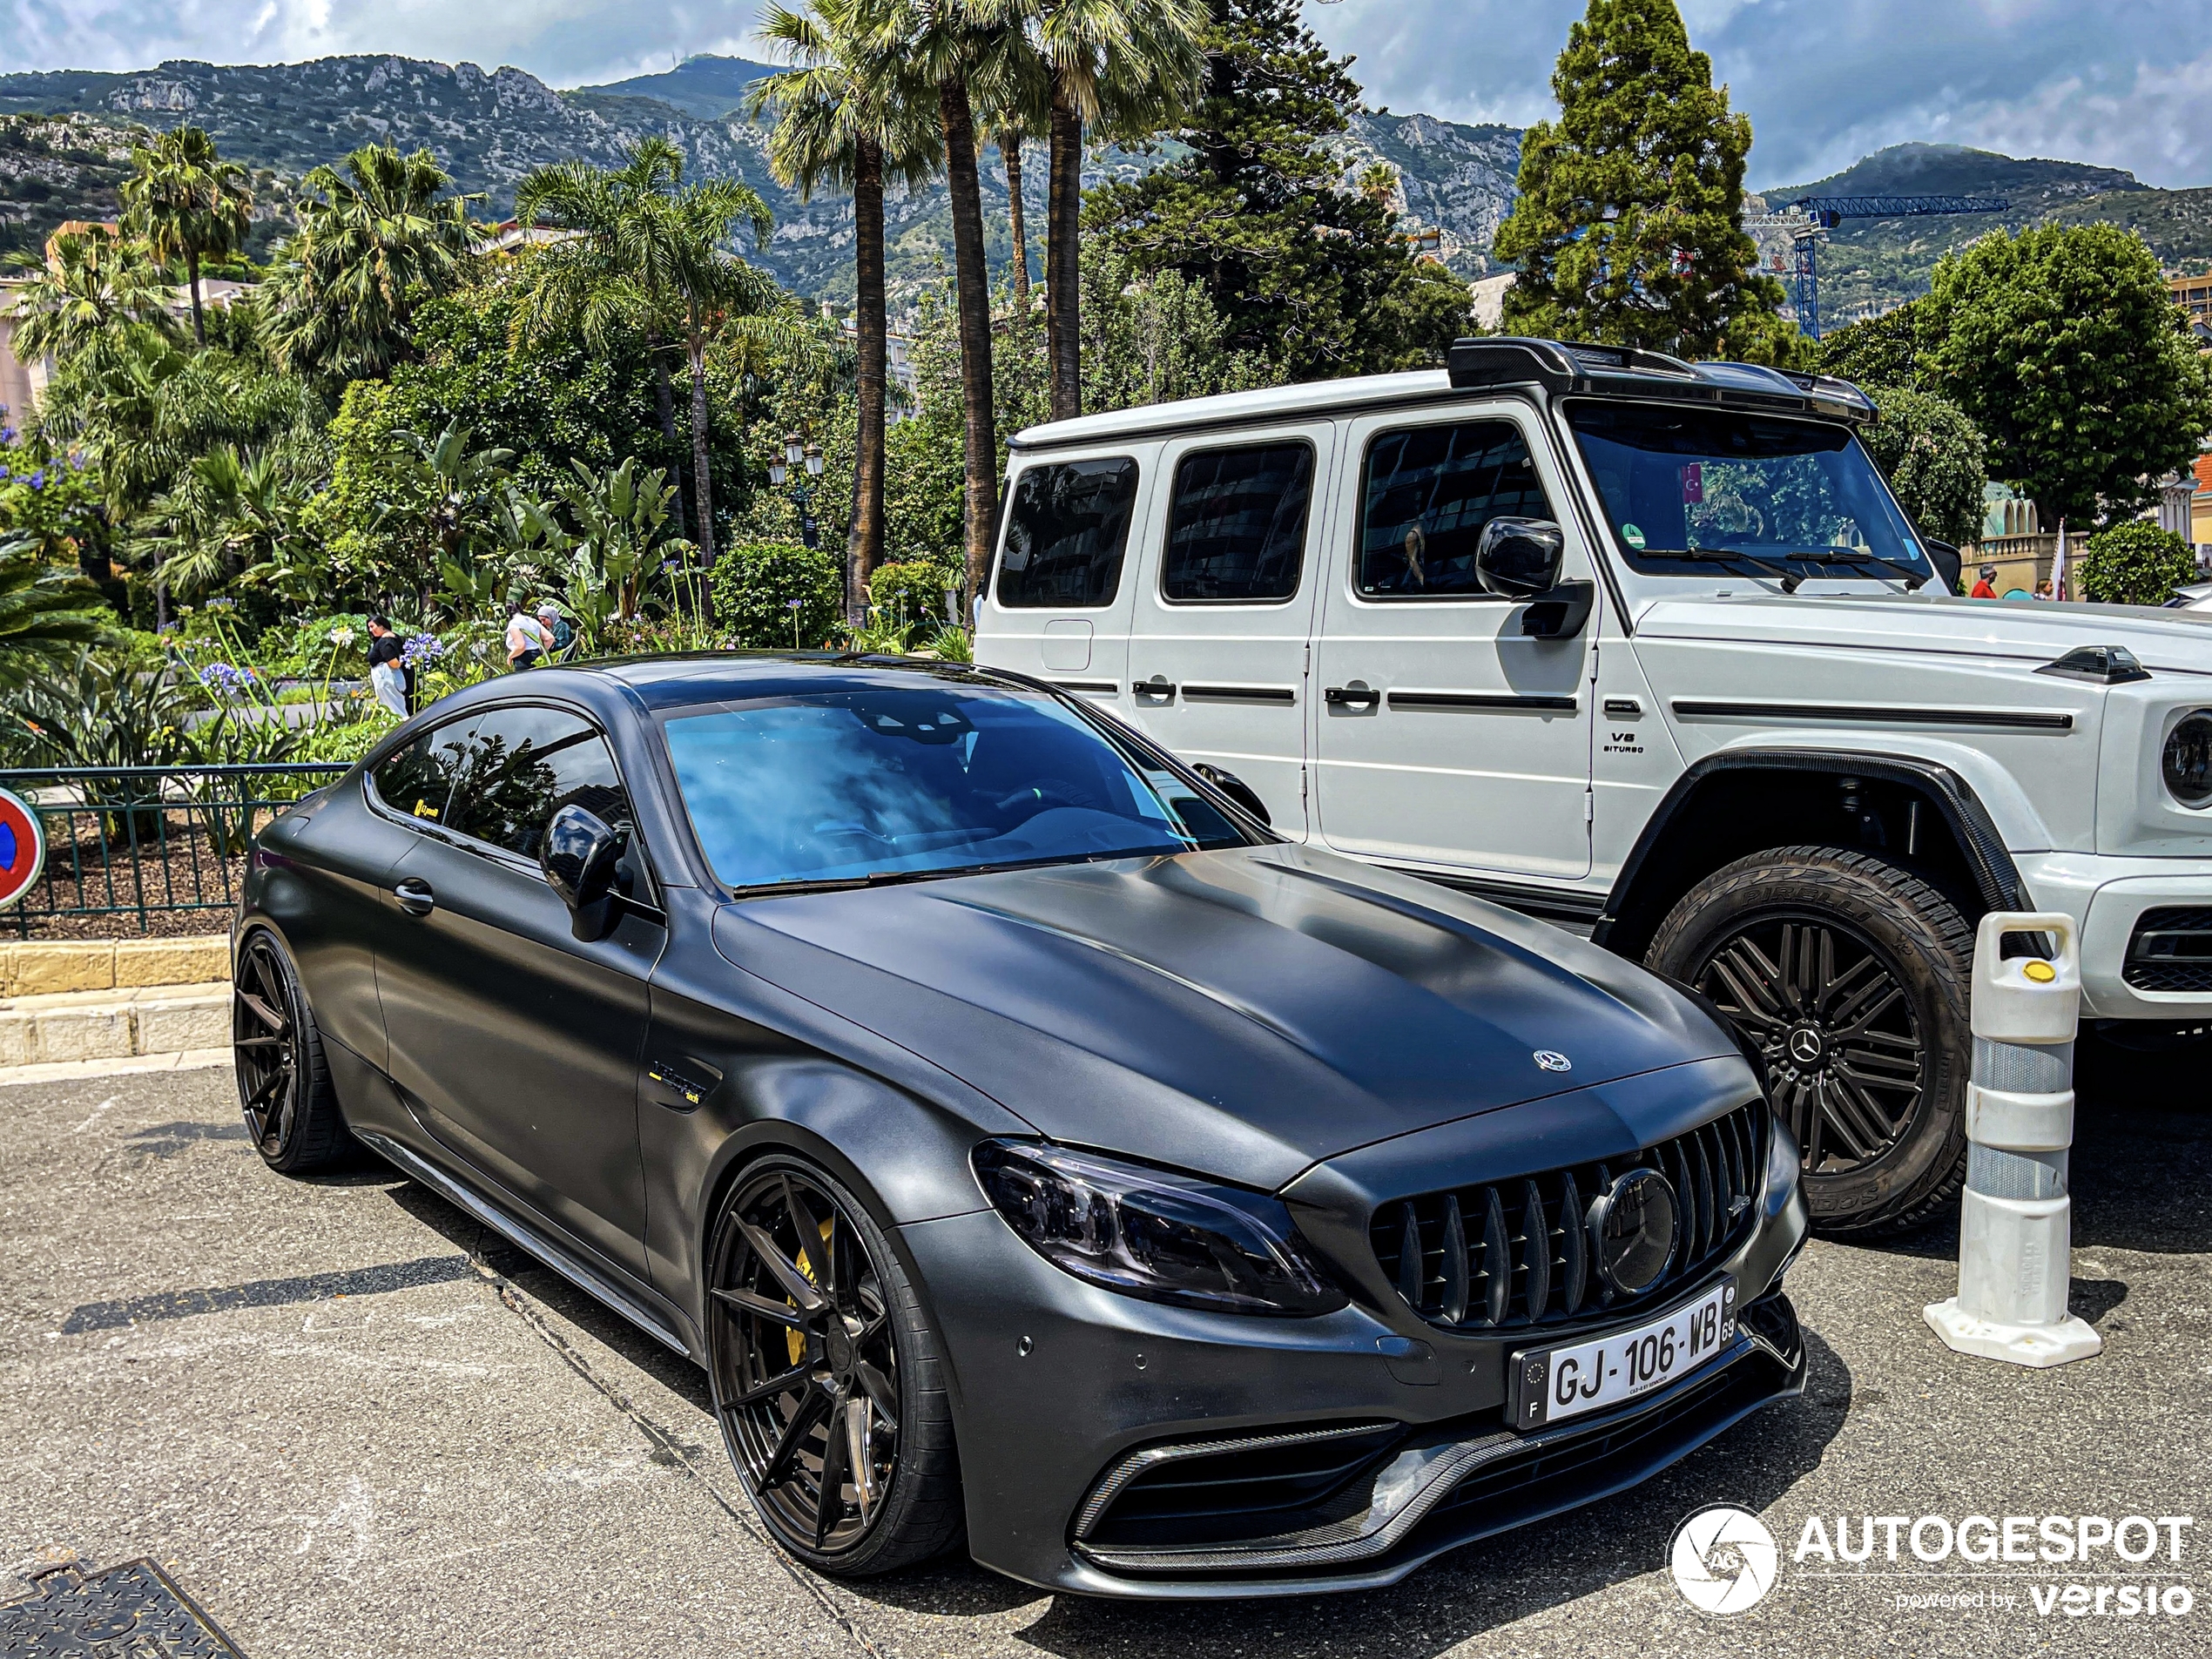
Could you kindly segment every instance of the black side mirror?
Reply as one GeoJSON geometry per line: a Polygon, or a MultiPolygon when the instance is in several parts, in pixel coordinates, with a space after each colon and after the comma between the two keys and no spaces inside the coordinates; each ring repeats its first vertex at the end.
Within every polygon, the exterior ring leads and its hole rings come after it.
{"type": "Polygon", "coordinates": [[[1263,801],[1251,788],[1232,772],[1205,763],[1193,765],[1191,769],[1262,825],[1271,827],[1271,819],[1263,801]]]}
{"type": "Polygon", "coordinates": [[[1477,577],[1486,590],[1510,598],[1529,598],[1557,586],[1564,555],[1564,534],[1554,522],[1524,517],[1497,516],[1486,523],[1476,545],[1477,577]]]}
{"type": "Polygon", "coordinates": [[[1959,592],[1963,565],[1960,551],[1955,545],[1924,536],[1920,538],[1922,548],[1927,554],[1946,593],[1956,596],[1959,592]]]}
{"type": "Polygon", "coordinates": [[[570,909],[573,937],[588,942],[604,938],[611,930],[618,914],[619,897],[616,891],[617,867],[624,851],[626,837],[583,807],[571,804],[556,812],[543,840],[540,866],[550,885],[570,909]]]}

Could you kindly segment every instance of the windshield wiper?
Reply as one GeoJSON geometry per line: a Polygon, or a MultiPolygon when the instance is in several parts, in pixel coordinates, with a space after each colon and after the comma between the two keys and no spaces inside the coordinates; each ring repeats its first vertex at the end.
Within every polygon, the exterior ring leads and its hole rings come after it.
{"type": "Polygon", "coordinates": [[[1879,566],[1894,573],[1907,583],[1907,591],[1915,591],[1929,579],[1927,576],[1910,566],[1878,556],[1852,550],[1824,550],[1792,554],[1788,556],[1821,564],[1869,564],[1879,566]]]}
{"type": "Polygon", "coordinates": [[[1736,550],[1694,546],[1676,550],[1642,550],[1642,556],[1677,558],[1690,562],[1717,563],[1739,563],[1777,579],[1784,593],[1795,594],[1804,577],[1753,555],[1736,550]]]}
{"type": "Polygon", "coordinates": [[[733,889],[737,900],[861,889],[1021,870],[1047,866],[1086,863],[1116,859],[1162,856],[1170,850],[1154,847],[1141,847],[1107,852],[1054,853],[1026,860],[900,871],[877,871],[856,877],[807,879],[765,883],[733,889]]]}

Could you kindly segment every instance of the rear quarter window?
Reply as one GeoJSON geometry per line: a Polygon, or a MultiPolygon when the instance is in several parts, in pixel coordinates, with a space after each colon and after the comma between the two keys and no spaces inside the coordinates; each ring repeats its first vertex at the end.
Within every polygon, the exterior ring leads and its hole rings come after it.
{"type": "Polygon", "coordinates": [[[1109,457],[1035,465],[1022,471],[1013,486],[995,590],[998,603],[1003,607],[1067,610],[1105,607],[1116,598],[1136,496],[1139,467],[1132,457],[1109,457]]]}

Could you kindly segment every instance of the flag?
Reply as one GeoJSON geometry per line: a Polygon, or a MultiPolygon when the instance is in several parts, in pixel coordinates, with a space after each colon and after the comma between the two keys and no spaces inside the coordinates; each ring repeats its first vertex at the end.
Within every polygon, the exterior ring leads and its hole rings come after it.
{"type": "Polygon", "coordinates": [[[2064,601],[2067,597],[2067,543],[2065,522],[2062,516],[2059,524],[2052,573],[2054,600],[2064,601]]]}

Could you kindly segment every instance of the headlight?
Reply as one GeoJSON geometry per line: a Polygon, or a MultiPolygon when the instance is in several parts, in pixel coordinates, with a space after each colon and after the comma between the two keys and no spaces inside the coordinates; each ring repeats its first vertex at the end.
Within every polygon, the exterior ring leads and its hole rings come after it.
{"type": "Polygon", "coordinates": [[[986,1142],[972,1158],[981,1186],[995,1209],[1023,1240],[1055,1265],[1082,1279],[1131,1296],[1188,1306],[1252,1313],[1312,1315],[1341,1309],[1349,1301],[1298,1237],[1285,1206],[1275,1198],[1183,1176],[1030,1143],[986,1142]]]}
{"type": "Polygon", "coordinates": [[[2212,711],[2198,710],[2185,716],[2168,736],[2161,756],[2161,772],[2166,788],[2177,802],[2189,808],[2202,808],[2212,805],[2212,711]]]}

